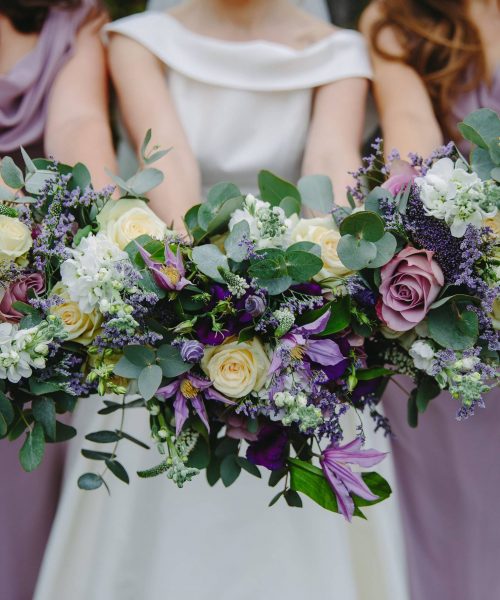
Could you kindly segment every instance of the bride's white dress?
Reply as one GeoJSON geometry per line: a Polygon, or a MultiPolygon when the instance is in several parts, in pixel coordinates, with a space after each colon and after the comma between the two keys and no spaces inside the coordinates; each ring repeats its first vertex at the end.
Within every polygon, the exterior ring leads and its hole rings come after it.
{"type": "MultiPolygon", "coordinates": [[[[395,499],[367,510],[369,520],[347,525],[339,515],[326,512],[305,498],[301,511],[282,504],[266,508],[275,491],[246,473],[228,490],[220,483],[210,489],[202,474],[180,491],[164,477],[139,481],[134,472],[159,462],[159,457],[123,440],[117,453],[131,475],[130,487],[109,476],[111,497],[102,489],[92,492],[79,491],[76,484],[79,475],[100,466],[78,454],[80,446],[93,447],[82,439],[88,432],[117,427],[117,415],[96,416],[101,401],[94,397],[80,403],[75,421],[81,435],[71,444],[62,498],[34,600],[268,600],[331,599],[354,600],[406,600],[405,568],[395,499]]],[[[224,42],[191,33],[166,13],[146,13],[113,23],[106,29],[131,37],[145,46],[165,64],[169,87],[192,147],[201,165],[204,189],[222,180],[234,181],[246,192],[255,191],[257,171],[263,166],[292,181],[299,177],[315,87],[344,78],[371,76],[362,36],[352,31],[339,31],[302,51],[261,40],[244,43],[224,42]]],[[[125,431],[147,441],[149,428],[146,411],[131,409],[126,414],[125,431]]],[[[369,443],[381,449],[389,447],[381,435],[369,443]]],[[[392,481],[391,463],[387,459],[384,474],[392,481]]],[[[147,90],[143,91],[147,111],[147,90]]]]}

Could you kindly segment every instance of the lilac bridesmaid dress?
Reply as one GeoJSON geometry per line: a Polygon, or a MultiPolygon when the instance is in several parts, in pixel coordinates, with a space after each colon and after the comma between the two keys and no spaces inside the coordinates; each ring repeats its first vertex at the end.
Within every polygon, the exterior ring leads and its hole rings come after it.
{"type": "MultiPolygon", "coordinates": [[[[393,453],[404,528],[412,600],[483,600],[500,598],[500,519],[497,512],[500,499],[500,389],[495,389],[486,397],[486,408],[477,410],[475,416],[459,423],[455,418],[458,403],[445,392],[431,402],[427,410],[420,418],[418,427],[412,430],[406,423],[407,402],[400,389],[393,382],[388,388],[383,400],[384,408],[394,430],[393,453]]],[[[460,99],[454,110],[455,123],[477,108],[487,107],[500,112],[500,69],[497,70],[492,87],[483,86],[460,99]]],[[[406,389],[411,390],[410,383],[402,378],[401,383],[406,389]]],[[[469,148],[464,144],[460,149],[467,154],[469,148]]]]}
{"type": "MultiPolygon", "coordinates": [[[[0,598],[7,600],[31,600],[44,551],[57,505],[64,458],[63,447],[59,445],[50,445],[47,449],[41,468],[30,474],[23,472],[19,462],[18,453],[25,436],[14,443],[0,440],[0,598]]],[[[77,30],[90,11],[89,1],[85,0],[82,7],[72,12],[53,10],[45,22],[37,46],[8,73],[0,78],[0,156],[11,155],[18,162],[20,157],[19,146],[23,145],[33,157],[43,156],[43,134],[45,126],[47,103],[51,87],[59,71],[71,55],[77,30]]]]}

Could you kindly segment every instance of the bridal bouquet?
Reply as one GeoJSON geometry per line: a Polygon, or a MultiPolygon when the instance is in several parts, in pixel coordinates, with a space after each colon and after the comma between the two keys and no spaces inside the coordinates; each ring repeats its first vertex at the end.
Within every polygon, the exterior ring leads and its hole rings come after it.
{"type": "MultiPolygon", "coordinates": [[[[327,213],[334,201],[328,177],[305,177],[296,187],[263,170],[259,177],[260,198],[242,194],[236,186],[226,182],[213,187],[204,203],[191,209],[185,216],[186,237],[169,230],[148,207],[143,195],[162,180],[162,174],[150,166],[127,181],[116,179],[125,196],[115,201],[112,189],[94,193],[84,165],[71,168],[48,161],[33,161],[25,155],[26,175],[9,159],[2,160],[1,178],[18,193],[1,188],[0,280],[3,290],[0,303],[0,436],[11,439],[26,435],[19,459],[28,472],[41,464],[45,444],[70,439],[76,432],[56,416],[72,410],[78,399],[96,393],[103,397],[102,415],[138,407],[149,414],[151,438],[161,457],[152,468],[139,473],[140,478],[165,474],[180,487],[205,468],[209,483],[233,484],[242,470],[261,478],[260,465],[270,471],[269,485],[283,484],[272,503],[283,497],[290,506],[301,506],[300,492],[350,520],[353,515],[363,516],[361,508],[389,497],[390,487],[378,473],[353,471],[350,466],[370,467],[381,461],[384,454],[364,447],[363,427],[347,432],[344,415],[360,411],[367,405],[378,426],[387,426],[373,403],[374,393],[388,370],[378,365],[368,367],[363,335],[368,323],[365,294],[335,253],[340,236],[331,213],[317,219],[299,219],[302,204],[327,213]]],[[[86,437],[99,448],[81,450],[84,456],[104,466],[100,473],[86,473],[78,479],[81,489],[108,487],[103,474],[108,471],[127,484],[130,477],[116,454],[120,442],[149,446],[119,428],[93,432],[86,437]]],[[[143,149],[143,159],[148,165],[163,154],[147,154],[149,135],[143,149]]]]}
{"type": "Polygon", "coordinates": [[[370,300],[365,310],[370,322],[366,329],[366,337],[370,338],[368,354],[377,364],[392,364],[399,373],[410,375],[415,385],[409,396],[408,412],[410,424],[417,426],[418,414],[425,411],[429,402],[444,389],[460,402],[458,419],[467,418],[479,406],[484,406],[483,395],[497,384],[500,317],[500,219],[497,211],[500,203],[500,118],[492,111],[483,109],[469,115],[459,126],[462,135],[476,146],[468,163],[452,143],[437,151],[427,161],[414,155],[405,163],[394,153],[388,166],[384,165],[380,143],[375,144],[375,152],[356,175],[358,182],[351,195],[363,206],[343,215],[339,225],[342,238],[338,246],[338,254],[344,265],[356,273],[359,285],[370,300]]]}

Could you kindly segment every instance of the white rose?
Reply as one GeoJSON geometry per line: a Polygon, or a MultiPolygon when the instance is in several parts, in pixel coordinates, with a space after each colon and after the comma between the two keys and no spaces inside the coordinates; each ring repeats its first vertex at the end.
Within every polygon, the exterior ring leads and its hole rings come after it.
{"type": "Polygon", "coordinates": [[[413,343],[409,351],[409,353],[413,360],[414,364],[417,369],[422,370],[429,374],[434,361],[435,352],[431,345],[427,342],[422,340],[418,340],[413,343]]]}
{"type": "Polygon", "coordinates": [[[313,242],[320,246],[321,250],[321,256],[324,264],[323,269],[313,278],[318,281],[328,278],[346,276],[352,272],[343,265],[337,254],[337,247],[341,237],[335,224],[332,217],[317,217],[319,218],[301,219],[291,232],[291,239],[293,243],[305,241],[313,242]]]}
{"type": "Polygon", "coordinates": [[[100,231],[104,232],[110,240],[117,245],[120,249],[124,249],[131,241],[144,234],[148,235],[155,239],[162,240],[167,230],[165,223],[150,209],[144,201],[137,199],[121,199],[116,201],[112,200],[108,201],[101,212],[97,215],[97,220],[100,226],[100,231]]]}
{"type": "Polygon", "coordinates": [[[270,366],[270,361],[260,341],[255,338],[249,341],[240,343],[233,338],[229,338],[225,343],[219,346],[206,348],[201,364],[202,369],[210,379],[217,390],[229,398],[241,399],[253,391],[258,392],[265,384],[270,366]]]}
{"type": "Polygon", "coordinates": [[[71,301],[67,288],[60,282],[54,286],[52,293],[61,297],[64,301],[62,304],[52,307],[50,312],[61,319],[65,331],[68,339],[86,346],[90,344],[96,336],[102,321],[102,317],[98,312],[93,310],[89,313],[84,313],[76,302],[71,301]]]}
{"type": "Polygon", "coordinates": [[[0,215],[0,261],[11,261],[24,255],[32,247],[32,238],[30,229],[23,223],[16,218],[9,217],[4,215],[0,215]]]}

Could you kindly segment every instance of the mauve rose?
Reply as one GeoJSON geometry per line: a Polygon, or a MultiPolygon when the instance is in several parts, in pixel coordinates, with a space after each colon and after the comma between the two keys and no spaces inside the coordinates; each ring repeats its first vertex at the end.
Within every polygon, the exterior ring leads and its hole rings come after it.
{"type": "Polygon", "coordinates": [[[402,250],[386,265],[381,270],[380,298],[377,307],[377,312],[386,325],[395,331],[409,331],[424,319],[431,305],[436,299],[444,283],[444,275],[439,265],[433,258],[433,252],[425,250],[419,250],[409,246],[402,250]]]}
{"type": "Polygon", "coordinates": [[[28,299],[28,292],[31,288],[37,294],[42,294],[45,290],[45,284],[43,276],[37,272],[23,277],[12,283],[6,289],[0,302],[0,319],[12,323],[17,323],[22,319],[24,315],[11,306],[18,301],[27,303],[28,299]]]}
{"type": "Polygon", "coordinates": [[[226,418],[226,436],[235,439],[245,440],[250,442],[258,440],[258,432],[251,433],[248,429],[248,418],[242,415],[232,414],[226,418]]]}
{"type": "Polygon", "coordinates": [[[417,173],[414,168],[406,162],[401,160],[396,160],[391,163],[390,173],[391,173],[389,178],[382,186],[382,188],[387,189],[394,197],[404,188],[414,180],[417,175],[417,173]]]}

